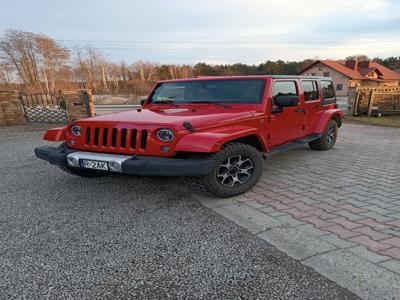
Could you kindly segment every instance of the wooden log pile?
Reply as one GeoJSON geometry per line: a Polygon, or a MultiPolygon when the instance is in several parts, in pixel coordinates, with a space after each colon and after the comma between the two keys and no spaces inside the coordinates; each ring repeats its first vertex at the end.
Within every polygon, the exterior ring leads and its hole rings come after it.
{"type": "Polygon", "coordinates": [[[400,113],[400,87],[389,86],[365,87],[359,86],[356,90],[354,103],[353,108],[353,116],[366,115],[371,116],[373,113],[388,114],[400,113]]]}

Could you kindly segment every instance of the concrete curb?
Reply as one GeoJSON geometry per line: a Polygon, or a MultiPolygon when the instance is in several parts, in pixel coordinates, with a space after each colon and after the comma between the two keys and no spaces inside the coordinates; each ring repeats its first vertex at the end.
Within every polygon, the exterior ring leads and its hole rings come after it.
{"type": "MultiPolygon", "coordinates": [[[[281,251],[296,259],[300,260],[303,264],[311,267],[319,273],[364,299],[400,299],[400,276],[386,268],[376,264],[357,254],[363,251],[349,243],[334,237],[328,232],[319,230],[310,224],[303,224],[264,214],[255,208],[256,204],[244,196],[240,196],[227,199],[215,198],[202,194],[192,193],[192,198],[206,207],[223,216],[243,228],[263,239],[281,251]]],[[[380,258],[372,257],[378,260],[380,258]]]]}

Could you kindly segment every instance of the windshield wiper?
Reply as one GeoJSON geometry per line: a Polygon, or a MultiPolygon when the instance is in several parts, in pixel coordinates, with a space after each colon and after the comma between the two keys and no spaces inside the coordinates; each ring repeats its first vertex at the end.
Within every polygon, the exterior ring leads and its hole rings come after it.
{"type": "Polygon", "coordinates": [[[176,101],[172,100],[168,100],[166,99],[164,100],[160,100],[152,102],[150,103],[155,104],[170,104],[174,106],[178,106],[177,107],[179,106],[175,103],[174,102],[176,101]]]}
{"type": "Polygon", "coordinates": [[[233,107],[219,102],[209,101],[190,101],[192,102],[187,102],[187,104],[213,104],[226,108],[231,108],[233,107]]]}

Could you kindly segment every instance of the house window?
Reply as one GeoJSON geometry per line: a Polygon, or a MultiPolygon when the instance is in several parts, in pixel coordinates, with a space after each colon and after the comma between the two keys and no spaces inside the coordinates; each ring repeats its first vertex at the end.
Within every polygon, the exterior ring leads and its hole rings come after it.
{"type": "Polygon", "coordinates": [[[317,83],[316,81],[306,80],[305,80],[301,82],[301,85],[303,90],[305,101],[311,101],[318,100],[319,98],[318,88],[317,83]]]}
{"type": "Polygon", "coordinates": [[[341,84],[337,84],[336,89],[338,91],[344,90],[343,89],[343,85],[341,84]]]}
{"type": "Polygon", "coordinates": [[[310,76],[316,76],[316,73],[310,73],[310,76]]]}
{"type": "Polygon", "coordinates": [[[329,77],[330,75],[330,73],[328,72],[324,72],[324,76],[323,74],[324,77],[329,77]]]}
{"type": "Polygon", "coordinates": [[[378,76],[375,71],[371,71],[371,72],[367,74],[367,77],[372,78],[377,78],[378,76]]]}

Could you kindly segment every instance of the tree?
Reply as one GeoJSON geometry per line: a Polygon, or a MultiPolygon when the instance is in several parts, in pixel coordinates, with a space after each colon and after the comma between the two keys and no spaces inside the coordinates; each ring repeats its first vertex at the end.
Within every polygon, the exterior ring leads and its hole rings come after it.
{"type": "Polygon", "coordinates": [[[3,84],[8,88],[13,88],[14,85],[17,80],[16,79],[14,75],[13,68],[13,67],[5,63],[1,63],[3,64],[0,64],[0,83],[3,84]]]}
{"type": "Polygon", "coordinates": [[[346,57],[345,59],[348,60],[365,61],[369,61],[370,59],[367,55],[361,54],[357,54],[359,55],[354,55],[346,57]]]}
{"type": "Polygon", "coordinates": [[[22,31],[14,30],[7,30],[0,41],[0,63],[7,66],[7,72],[11,72],[16,75],[7,75],[8,78],[16,78],[18,82],[22,83],[28,86],[39,89],[43,88],[47,91],[55,88],[56,80],[60,78],[59,70],[65,70],[69,56],[69,50],[59,45],[56,41],[45,35],[22,31]]]}
{"type": "Polygon", "coordinates": [[[195,76],[211,76],[224,75],[214,67],[203,62],[202,63],[198,63],[194,66],[194,70],[193,71],[195,76]]]}
{"type": "Polygon", "coordinates": [[[85,87],[94,89],[95,91],[102,92],[108,92],[108,82],[107,78],[109,77],[109,64],[105,56],[92,47],[89,46],[84,49],[77,49],[75,66],[74,70],[75,76],[79,81],[84,82],[85,87]]]}
{"type": "Polygon", "coordinates": [[[132,79],[132,72],[130,72],[128,67],[125,61],[124,60],[120,62],[119,69],[121,80],[126,81],[130,79],[132,79]]]}
{"type": "Polygon", "coordinates": [[[39,54],[38,62],[40,65],[39,69],[42,75],[43,81],[44,79],[45,87],[47,92],[55,90],[57,80],[70,79],[68,78],[64,78],[66,69],[65,67],[70,56],[70,50],[59,45],[52,39],[47,37],[43,35],[37,35],[35,38],[37,50],[39,54]]]}
{"type": "Polygon", "coordinates": [[[400,69],[400,56],[398,57],[389,57],[384,59],[380,58],[375,58],[372,60],[388,68],[393,70],[396,69],[400,69]]]}
{"type": "Polygon", "coordinates": [[[135,62],[131,67],[131,69],[135,77],[138,78],[143,81],[151,81],[153,80],[157,70],[158,64],[153,62],[145,61],[140,60],[140,61],[135,62]]]}

